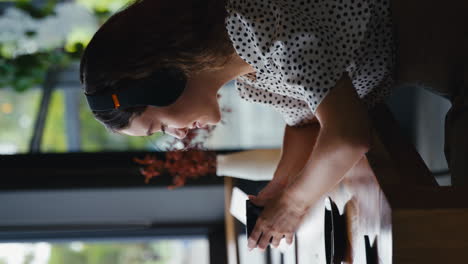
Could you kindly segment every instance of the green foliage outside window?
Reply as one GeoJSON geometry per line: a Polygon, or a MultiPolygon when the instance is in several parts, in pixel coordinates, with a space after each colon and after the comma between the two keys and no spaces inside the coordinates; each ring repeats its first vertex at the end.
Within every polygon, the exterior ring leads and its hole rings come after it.
{"type": "MultiPolygon", "coordinates": [[[[5,41],[0,38],[0,88],[11,87],[17,91],[22,92],[30,88],[43,84],[46,76],[47,72],[53,68],[58,69],[67,67],[70,63],[79,59],[85,47],[90,40],[94,31],[76,29],[70,31],[63,41],[62,45],[32,52],[28,52],[21,54],[15,54],[15,49],[17,49],[17,43],[11,41],[5,41]]],[[[15,2],[15,6],[18,11],[24,13],[31,18],[34,23],[39,23],[46,19],[57,15],[56,8],[60,2],[56,0],[47,0],[38,5],[29,0],[20,0],[15,2]]],[[[100,23],[104,22],[110,15],[125,6],[130,1],[126,0],[76,0],[75,3],[87,8],[95,15],[97,20],[100,23]]],[[[38,32],[26,29],[23,33],[19,32],[15,32],[19,38],[33,41],[37,36],[38,32]]],[[[15,23],[21,23],[24,21],[18,21],[15,23]]],[[[3,25],[5,28],[9,25],[3,25]]]]}
{"type": "MultiPolygon", "coordinates": [[[[47,72],[53,69],[58,69],[67,67],[73,60],[77,60],[80,56],[85,46],[91,37],[92,32],[90,32],[88,38],[79,39],[73,43],[69,43],[66,36],[58,43],[52,43],[48,45],[44,45],[44,36],[38,36],[38,31],[41,31],[41,24],[49,18],[59,18],[55,11],[58,0],[49,0],[43,1],[41,5],[34,5],[30,0],[21,0],[15,2],[15,6],[5,9],[0,22],[0,44],[0,88],[5,88],[10,87],[19,92],[44,84],[47,72]]],[[[56,21],[55,26],[60,27],[60,20],[56,21]]],[[[42,27],[50,27],[51,23],[46,24],[42,27]]],[[[70,34],[76,34],[75,30],[71,30],[70,34]]],[[[52,38],[56,36],[52,33],[50,33],[52,38]]]]}
{"type": "MultiPolygon", "coordinates": [[[[62,51],[63,50],[54,50],[49,52],[43,52],[31,54],[26,54],[13,58],[9,58],[6,56],[0,56],[0,88],[12,87],[14,89],[19,92],[23,92],[30,88],[43,84],[45,80],[47,72],[53,67],[58,68],[63,68],[69,65],[72,59],[72,55],[62,51]]],[[[0,43],[0,50],[2,49],[2,45],[0,43]]]]}
{"type": "Polygon", "coordinates": [[[96,16],[100,18],[101,22],[102,22],[107,19],[110,15],[116,12],[124,7],[128,4],[134,1],[132,0],[102,0],[98,1],[94,0],[76,0],[76,2],[85,6],[94,12],[96,16]]]}

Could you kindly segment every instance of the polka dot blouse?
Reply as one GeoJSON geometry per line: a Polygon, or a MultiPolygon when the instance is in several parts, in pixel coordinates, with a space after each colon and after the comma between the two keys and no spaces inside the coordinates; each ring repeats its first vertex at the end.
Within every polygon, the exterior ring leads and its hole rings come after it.
{"type": "Polygon", "coordinates": [[[345,72],[349,75],[359,96],[370,108],[388,96],[393,82],[394,48],[389,0],[227,0],[226,9],[228,13],[225,24],[230,39],[238,55],[257,71],[236,78],[235,84],[241,97],[248,101],[270,105],[283,115],[285,122],[291,126],[303,125],[311,121],[319,105],[345,72]]]}

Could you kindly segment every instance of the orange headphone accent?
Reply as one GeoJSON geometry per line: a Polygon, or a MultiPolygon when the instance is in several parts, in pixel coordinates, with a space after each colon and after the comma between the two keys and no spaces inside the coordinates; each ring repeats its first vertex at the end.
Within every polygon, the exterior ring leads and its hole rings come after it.
{"type": "Polygon", "coordinates": [[[117,109],[120,107],[120,103],[116,94],[112,94],[112,98],[114,103],[114,108],[117,109]]]}

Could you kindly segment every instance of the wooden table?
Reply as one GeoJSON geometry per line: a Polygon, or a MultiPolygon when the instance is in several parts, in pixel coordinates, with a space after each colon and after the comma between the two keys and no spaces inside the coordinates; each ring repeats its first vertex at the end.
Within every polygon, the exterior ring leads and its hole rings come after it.
{"type": "MultiPolygon", "coordinates": [[[[368,263],[365,244],[365,236],[367,236],[376,253],[376,258],[373,263],[387,264],[396,263],[400,264],[431,263],[468,263],[468,189],[449,187],[439,187],[415,149],[400,135],[398,127],[391,114],[385,106],[380,106],[372,112],[374,126],[373,143],[371,150],[344,178],[342,182],[328,195],[336,204],[341,214],[344,214],[346,221],[346,251],[344,263],[354,263],[363,264],[368,263]]],[[[323,202],[312,208],[305,222],[297,232],[298,264],[325,263],[324,220],[325,197],[323,202]]]]}

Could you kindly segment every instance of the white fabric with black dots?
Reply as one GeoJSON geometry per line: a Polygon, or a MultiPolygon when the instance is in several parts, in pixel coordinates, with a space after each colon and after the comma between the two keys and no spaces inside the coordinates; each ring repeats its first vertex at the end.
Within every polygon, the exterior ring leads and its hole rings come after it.
{"type": "Polygon", "coordinates": [[[319,105],[345,72],[349,75],[360,98],[371,108],[390,94],[394,70],[394,44],[389,0],[227,0],[226,7],[228,14],[225,24],[229,36],[238,55],[254,68],[257,72],[236,78],[235,83],[241,97],[248,101],[270,105],[283,115],[285,122],[291,126],[303,125],[312,120],[319,105]]]}

